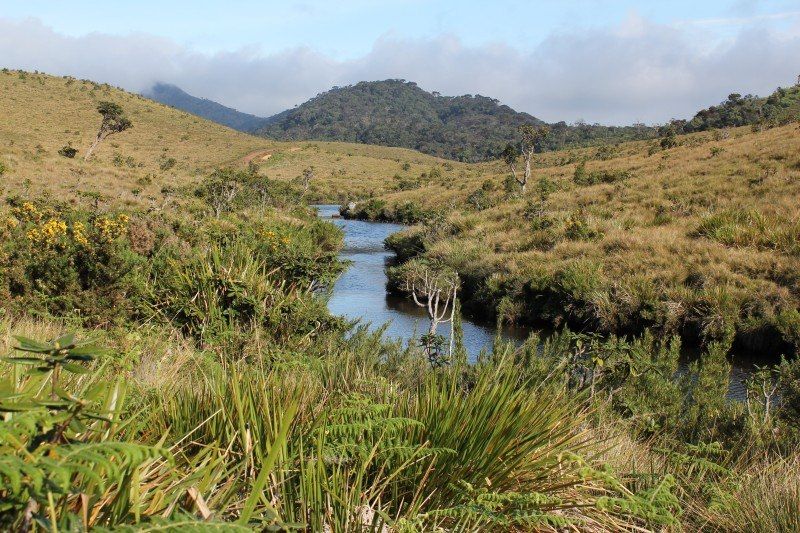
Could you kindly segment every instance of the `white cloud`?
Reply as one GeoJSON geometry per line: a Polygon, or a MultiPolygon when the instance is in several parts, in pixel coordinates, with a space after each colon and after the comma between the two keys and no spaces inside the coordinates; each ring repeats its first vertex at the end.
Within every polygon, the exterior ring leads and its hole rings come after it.
{"type": "Polygon", "coordinates": [[[661,122],[673,117],[688,117],[697,109],[722,100],[730,92],[767,94],[779,85],[792,83],[800,71],[800,31],[770,29],[761,25],[748,26],[733,37],[721,40],[703,25],[663,26],[633,15],[616,27],[552,34],[527,53],[500,42],[477,47],[465,46],[457,37],[444,35],[428,39],[406,39],[390,34],[376,41],[371,51],[356,60],[338,61],[303,46],[265,55],[259,49],[246,49],[210,55],[198,53],[167,39],[141,33],[120,36],[95,33],[80,37],[63,36],[33,19],[14,21],[0,18],[0,62],[5,66],[88,78],[141,92],[157,81],[171,82],[190,92],[251,113],[268,115],[300,103],[331,86],[378,79],[402,78],[418,82],[422,88],[448,94],[484,94],[549,121],[582,119],[606,123],[661,122]]]}

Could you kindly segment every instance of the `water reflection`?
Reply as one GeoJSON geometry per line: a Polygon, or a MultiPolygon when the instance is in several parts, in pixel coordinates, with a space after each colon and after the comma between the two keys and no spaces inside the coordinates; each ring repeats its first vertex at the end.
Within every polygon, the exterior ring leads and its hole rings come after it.
{"type": "MultiPolygon", "coordinates": [[[[368,323],[373,331],[387,323],[386,337],[406,341],[414,336],[427,331],[428,319],[423,309],[416,306],[410,299],[387,295],[385,267],[395,255],[384,248],[383,241],[391,234],[402,230],[406,227],[398,224],[338,219],[339,205],[318,205],[317,209],[320,217],[330,220],[344,230],[344,246],[341,257],[352,262],[350,268],[338,279],[329,302],[329,309],[334,314],[368,323]]],[[[495,333],[493,325],[475,323],[465,318],[463,322],[464,344],[473,362],[482,349],[490,349],[495,333]]],[[[746,393],[744,382],[752,372],[753,361],[740,355],[734,357],[728,394],[734,398],[743,399],[746,393]]],[[[530,328],[508,327],[502,331],[503,338],[521,345],[530,333],[530,328]]],[[[699,357],[698,351],[685,347],[680,370],[685,372],[688,368],[688,362],[699,357]]],[[[448,338],[450,331],[450,324],[442,324],[437,331],[448,338]]]]}

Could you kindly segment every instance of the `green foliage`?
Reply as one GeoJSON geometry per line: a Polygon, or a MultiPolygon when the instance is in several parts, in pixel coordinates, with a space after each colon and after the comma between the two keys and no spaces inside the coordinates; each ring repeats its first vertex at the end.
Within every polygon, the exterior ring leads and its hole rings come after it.
{"type": "Polygon", "coordinates": [[[800,88],[796,86],[789,88],[779,88],[771,95],[765,98],[749,95],[744,96],[735,93],[730,95],[727,100],[718,105],[700,111],[689,121],[683,125],[683,131],[688,132],[704,131],[719,128],[737,127],[762,123],[782,124],[796,118],[800,112],[800,88]]]}
{"type": "Polygon", "coordinates": [[[576,185],[583,186],[589,186],[604,183],[610,184],[623,181],[631,178],[630,172],[622,170],[613,171],[605,170],[598,170],[590,172],[586,170],[586,162],[582,161],[576,168],[573,177],[573,181],[576,185]]]}
{"type": "Polygon", "coordinates": [[[98,387],[83,397],[75,396],[63,388],[62,372],[77,374],[91,373],[88,363],[105,353],[90,344],[77,342],[72,333],[47,343],[19,337],[19,349],[29,355],[5,359],[10,363],[32,366],[32,370],[18,381],[0,389],[0,411],[6,415],[0,425],[0,522],[3,529],[27,530],[35,524],[44,529],[56,530],[89,527],[87,511],[81,515],[73,511],[76,502],[82,501],[84,510],[93,509],[92,519],[110,525],[128,518],[124,510],[129,504],[129,495],[125,489],[143,464],[164,455],[160,448],[112,440],[116,404],[122,404],[120,385],[98,387]],[[50,380],[49,398],[40,396],[44,388],[36,385],[43,378],[50,380]]]}
{"type": "MultiPolygon", "coordinates": [[[[411,148],[428,154],[469,162],[505,157],[504,148],[517,142],[517,127],[524,125],[543,125],[541,121],[527,114],[517,112],[493,99],[477,95],[447,97],[426,92],[413,83],[402,80],[385,80],[335,88],[275,117],[259,131],[269,137],[284,140],[309,139],[354,142],[411,148]]],[[[550,125],[551,135],[537,144],[541,150],[552,150],[572,146],[578,146],[653,137],[655,129],[641,126],[613,127],[581,123],[573,125],[560,122],[550,125]]]]}
{"type": "Polygon", "coordinates": [[[727,246],[743,247],[747,246],[764,249],[778,250],[789,255],[800,255],[800,223],[785,223],[775,216],[766,215],[755,210],[730,209],[707,215],[692,235],[713,239],[727,246]]]}
{"type": "Polygon", "coordinates": [[[13,200],[11,216],[7,219],[4,238],[0,244],[0,293],[6,297],[4,304],[11,308],[65,315],[70,314],[78,315],[91,322],[122,321],[130,311],[131,272],[144,261],[143,257],[132,250],[128,232],[130,219],[126,214],[112,215],[86,212],[62,205],[49,205],[43,201],[33,202],[13,200]]]}
{"type": "Polygon", "coordinates": [[[73,158],[78,154],[78,150],[71,146],[71,144],[67,144],[58,150],[58,154],[64,157],[69,158],[73,158]]]}
{"type": "Polygon", "coordinates": [[[592,241],[602,237],[602,232],[599,231],[591,226],[585,213],[579,212],[573,212],[570,216],[565,225],[565,235],[567,239],[574,240],[592,241]]]}
{"type": "Polygon", "coordinates": [[[163,156],[162,157],[159,163],[159,167],[161,171],[167,171],[175,167],[177,163],[176,158],[163,156]]]}
{"type": "Polygon", "coordinates": [[[341,267],[328,254],[330,263],[323,263],[317,255],[307,255],[297,247],[293,248],[272,233],[264,231],[267,241],[259,245],[242,237],[227,244],[214,244],[177,255],[169,254],[159,258],[155,265],[148,300],[160,316],[177,326],[188,335],[203,341],[226,338],[234,334],[249,334],[256,328],[263,328],[276,338],[285,339],[295,336],[310,336],[326,329],[338,327],[336,321],[327,316],[323,301],[313,297],[307,292],[317,284],[323,284],[333,279],[341,267]]]}

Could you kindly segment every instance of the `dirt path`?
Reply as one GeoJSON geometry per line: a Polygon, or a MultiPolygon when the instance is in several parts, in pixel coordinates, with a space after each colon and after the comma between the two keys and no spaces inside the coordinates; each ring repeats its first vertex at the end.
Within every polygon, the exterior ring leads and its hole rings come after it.
{"type": "Polygon", "coordinates": [[[257,159],[261,161],[265,161],[269,159],[272,155],[269,150],[258,150],[260,151],[253,152],[249,154],[243,158],[243,163],[248,164],[255,159],[257,159]]]}
{"type": "MultiPolygon", "coordinates": [[[[261,161],[265,161],[272,157],[272,154],[270,150],[260,150],[251,153],[244,157],[242,161],[247,164],[254,160],[261,161]]],[[[295,152],[300,150],[300,147],[291,147],[287,150],[290,152],[295,152]]]]}

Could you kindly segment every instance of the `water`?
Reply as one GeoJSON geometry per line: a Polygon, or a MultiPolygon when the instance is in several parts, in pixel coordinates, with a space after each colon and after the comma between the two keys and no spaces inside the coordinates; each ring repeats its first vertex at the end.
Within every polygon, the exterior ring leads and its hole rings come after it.
{"type": "MultiPolygon", "coordinates": [[[[427,332],[429,321],[425,312],[410,299],[389,295],[386,290],[385,266],[392,261],[394,254],[384,248],[383,241],[391,234],[402,230],[406,227],[398,224],[347,220],[333,217],[339,213],[339,205],[316,205],[320,217],[330,220],[344,230],[344,247],[340,255],[342,259],[352,261],[351,266],[336,282],[328,305],[331,313],[353,319],[360,319],[374,330],[388,323],[385,336],[407,342],[416,332],[417,336],[427,332]]],[[[482,324],[463,318],[464,345],[473,361],[482,349],[491,349],[495,331],[494,325],[482,324]]],[[[502,334],[505,339],[520,344],[528,337],[529,328],[504,328],[502,334]]],[[[438,329],[439,334],[449,337],[450,324],[441,324],[438,329]]]]}
{"type": "MultiPolygon", "coordinates": [[[[332,313],[368,323],[373,331],[388,323],[385,336],[407,342],[415,335],[426,333],[429,323],[425,311],[407,298],[389,295],[386,291],[385,267],[393,260],[394,254],[384,248],[383,241],[391,234],[406,228],[399,224],[350,220],[336,218],[339,212],[339,205],[316,205],[320,217],[329,220],[344,230],[344,247],[340,255],[342,259],[352,261],[351,267],[336,281],[328,306],[332,313]]],[[[470,357],[473,362],[482,349],[491,349],[495,331],[494,324],[484,324],[463,318],[464,343],[470,357]]],[[[733,357],[729,388],[729,397],[744,400],[746,393],[744,382],[751,373],[754,365],[752,359],[740,355],[733,357]]],[[[520,345],[531,332],[530,328],[508,327],[501,332],[502,337],[520,345]]],[[[687,361],[696,358],[699,354],[687,347],[683,359],[687,361]]],[[[449,324],[441,324],[437,332],[448,338],[450,330],[449,324]]],[[[681,371],[688,370],[688,363],[682,362],[681,371]]]]}

